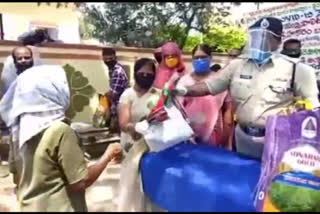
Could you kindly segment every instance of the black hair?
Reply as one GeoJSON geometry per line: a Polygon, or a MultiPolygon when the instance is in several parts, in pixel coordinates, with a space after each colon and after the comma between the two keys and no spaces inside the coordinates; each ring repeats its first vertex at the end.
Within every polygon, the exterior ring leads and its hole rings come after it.
{"type": "Polygon", "coordinates": [[[102,55],[116,55],[116,51],[112,48],[104,47],[102,50],[102,55]]]}
{"type": "Polygon", "coordinates": [[[37,29],[32,31],[22,34],[24,35],[19,36],[18,41],[21,41],[24,46],[28,45],[32,45],[33,46],[41,43],[45,41],[45,38],[46,40],[48,36],[45,30],[46,29],[37,29]]]}
{"type": "Polygon", "coordinates": [[[196,46],[195,46],[193,50],[192,51],[192,56],[194,56],[195,52],[199,49],[205,53],[209,56],[211,57],[212,55],[212,50],[210,46],[206,44],[200,44],[196,46]]]}
{"type": "Polygon", "coordinates": [[[215,72],[219,71],[222,67],[218,64],[215,64],[211,66],[210,69],[215,72]]]}
{"type": "Polygon", "coordinates": [[[26,46],[17,46],[19,47],[15,47],[12,51],[11,54],[14,61],[15,63],[16,61],[15,54],[16,50],[20,48],[24,48],[28,50],[30,53],[32,58],[33,56],[32,50],[28,47],[26,46]]]}
{"type": "Polygon", "coordinates": [[[136,74],[143,66],[147,65],[151,65],[151,68],[154,73],[156,72],[156,68],[155,61],[153,59],[147,58],[140,58],[142,59],[138,59],[135,63],[134,68],[134,75],[136,75],[136,74]]]}
{"type": "Polygon", "coordinates": [[[290,40],[286,40],[283,45],[284,46],[290,43],[298,43],[301,47],[301,41],[297,39],[288,39],[290,40]]]}

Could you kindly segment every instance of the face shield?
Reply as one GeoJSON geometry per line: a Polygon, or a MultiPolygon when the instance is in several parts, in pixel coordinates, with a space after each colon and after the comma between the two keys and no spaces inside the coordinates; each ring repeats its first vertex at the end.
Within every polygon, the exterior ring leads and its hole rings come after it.
{"type": "Polygon", "coordinates": [[[267,28],[255,28],[249,30],[248,52],[248,57],[255,61],[256,63],[261,64],[268,62],[273,53],[278,49],[278,43],[276,37],[280,38],[282,38],[277,35],[271,31],[266,29],[267,28]]]}

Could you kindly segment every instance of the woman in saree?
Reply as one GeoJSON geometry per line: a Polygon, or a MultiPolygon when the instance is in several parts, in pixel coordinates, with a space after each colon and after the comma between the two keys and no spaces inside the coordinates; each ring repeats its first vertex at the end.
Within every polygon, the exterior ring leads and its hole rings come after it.
{"type": "Polygon", "coordinates": [[[180,49],[176,43],[174,42],[167,42],[161,47],[162,55],[162,60],[157,70],[156,75],[153,86],[157,88],[162,90],[165,86],[165,85],[170,79],[180,77],[184,75],[185,73],[185,67],[182,58],[182,53],[180,49]]]}
{"type": "Polygon", "coordinates": [[[142,189],[141,182],[139,165],[143,154],[147,153],[149,149],[142,135],[137,132],[135,127],[137,123],[143,120],[148,116],[152,109],[157,104],[162,91],[152,86],[154,82],[156,74],[156,67],[153,60],[145,58],[137,60],[134,66],[134,76],[135,82],[134,86],[128,89],[122,94],[120,98],[118,111],[119,115],[119,120],[121,131],[121,143],[124,153],[126,154],[121,166],[119,189],[118,211],[124,212],[126,211],[130,212],[147,211],[154,210],[154,206],[144,194],[141,190],[142,189]]]}
{"type": "MultiPolygon", "coordinates": [[[[196,134],[196,142],[209,145],[232,149],[231,143],[229,140],[229,134],[231,133],[232,125],[232,117],[231,104],[232,100],[226,100],[227,96],[227,90],[215,96],[211,96],[211,95],[199,97],[179,97],[178,99],[184,108],[191,123],[190,125],[196,134]],[[226,109],[224,112],[223,117],[221,115],[223,104],[227,101],[226,109]]],[[[178,81],[178,85],[187,86],[192,85],[198,82],[204,81],[209,78],[214,78],[219,74],[211,71],[210,66],[212,56],[211,49],[208,45],[203,44],[195,47],[192,52],[192,59],[193,71],[184,76],[178,81]]]]}

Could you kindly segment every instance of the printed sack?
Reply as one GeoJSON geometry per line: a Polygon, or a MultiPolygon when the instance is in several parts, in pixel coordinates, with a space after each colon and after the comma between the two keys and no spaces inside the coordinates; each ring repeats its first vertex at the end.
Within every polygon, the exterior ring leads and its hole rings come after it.
{"type": "Polygon", "coordinates": [[[255,203],[257,211],[266,212],[320,212],[320,118],[320,109],[312,111],[302,111],[293,113],[290,115],[273,116],[268,118],[266,128],[265,146],[262,161],[262,168],[256,194],[255,203]]]}

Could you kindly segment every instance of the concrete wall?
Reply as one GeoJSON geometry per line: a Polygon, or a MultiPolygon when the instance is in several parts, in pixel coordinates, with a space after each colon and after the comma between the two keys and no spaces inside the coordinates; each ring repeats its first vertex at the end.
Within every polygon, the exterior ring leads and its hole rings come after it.
{"type": "MultiPolygon", "coordinates": [[[[107,67],[104,64],[101,59],[101,47],[97,46],[64,44],[50,44],[36,48],[45,63],[52,64],[59,64],[63,66],[67,64],[71,66],[77,71],[80,71],[83,76],[78,78],[74,78],[71,82],[71,87],[81,92],[79,88],[87,86],[92,86],[96,92],[92,95],[83,95],[89,97],[88,105],[82,103],[81,105],[85,105],[84,108],[79,110],[79,104],[75,101],[71,101],[74,108],[78,111],[72,121],[90,123],[98,101],[97,96],[98,93],[104,94],[109,89],[108,80],[109,80],[107,67]],[[84,85],[80,87],[78,83],[77,87],[77,82],[81,81],[84,85]]],[[[153,49],[122,48],[115,47],[119,62],[128,68],[131,78],[130,80],[132,85],[134,83],[133,78],[133,67],[135,62],[138,58],[145,57],[153,58],[153,49]]],[[[0,41],[0,63],[4,63],[13,48],[20,44],[20,43],[13,41],[0,41]]],[[[213,63],[218,63],[224,65],[229,60],[228,56],[215,54],[213,57],[213,63]]],[[[191,55],[185,52],[183,58],[187,68],[187,71],[191,71],[191,55]]]]}
{"type": "Polygon", "coordinates": [[[66,43],[80,43],[79,24],[78,13],[76,8],[74,4],[70,2],[67,7],[56,8],[56,3],[52,2],[50,6],[43,2],[38,6],[36,2],[22,3],[0,3],[0,12],[3,16],[4,40],[17,40],[18,36],[27,31],[31,30],[33,26],[37,26],[57,28],[58,30],[58,39],[66,43]]]}

